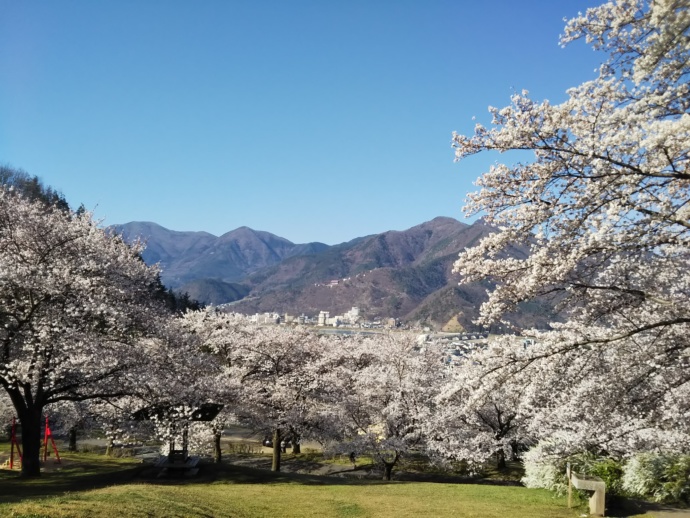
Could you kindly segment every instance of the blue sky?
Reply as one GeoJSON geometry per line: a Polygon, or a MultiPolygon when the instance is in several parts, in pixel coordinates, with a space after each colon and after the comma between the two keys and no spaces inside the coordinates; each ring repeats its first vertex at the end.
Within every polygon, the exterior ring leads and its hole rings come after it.
{"type": "Polygon", "coordinates": [[[32,1],[0,0],[0,163],[27,170],[63,192],[73,207],[83,203],[107,224],[152,220],[174,230],[204,230],[218,235],[243,225],[280,235],[295,242],[320,241],[331,244],[392,229],[401,230],[442,215],[464,220],[461,208],[474,180],[501,156],[479,156],[454,164],[450,141],[452,131],[470,133],[476,121],[488,122],[487,106],[506,106],[513,91],[527,89],[534,98],[563,101],[566,89],[591,78],[602,57],[581,43],[562,49],[557,42],[566,18],[599,2],[581,0],[479,1],[460,0],[240,1],[32,1]]]}

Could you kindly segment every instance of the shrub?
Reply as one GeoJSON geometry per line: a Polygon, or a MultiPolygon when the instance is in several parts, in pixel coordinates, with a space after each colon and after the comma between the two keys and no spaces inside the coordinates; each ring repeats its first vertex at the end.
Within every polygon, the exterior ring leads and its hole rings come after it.
{"type": "Polygon", "coordinates": [[[602,479],[606,485],[606,495],[619,495],[624,494],[622,480],[624,469],[622,462],[609,458],[602,458],[594,461],[591,465],[589,473],[602,479]]]}
{"type": "Polygon", "coordinates": [[[586,452],[563,457],[551,451],[551,445],[541,443],[524,454],[524,464],[525,474],[522,481],[525,486],[531,488],[542,488],[550,490],[562,495],[567,491],[568,485],[566,474],[566,467],[569,462],[572,470],[578,473],[597,476],[605,482],[607,495],[616,495],[622,493],[622,483],[623,467],[622,463],[614,459],[599,456],[586,452]]]}
{"type": "Polygon", "coordinates": [[[565,473],[567,461],[550,454],[547,452],[548,446],[541,443],[536,446],[523,455],[525,474],[521,482],[528,488],[541,488],[556,492],[558,494],[564,494],[567,490],[568,485],[565,473]]]}
{"type": "Polygon", "coordinates": [[[669,496],[672,501],[679,501],[690,502],[690,456],[686,455],[682,455],[677,457],[673,463],[668,467],[665,474],[666,480],[664,484],[664,490],[669,496]]]}
{"type": "Polygon", "coordinates": [[[91,453],[104,454],[106,450],[106,447],[101,445],[85,444],[79,444],[78,448],[79,452],[84,453],[91,453]]]}
{"type": "Polygon", "coordinates": [[[633,456],[625,465],[622,480],[623,489],[632,495],[658,502],[674,502],[683,501],[688,502],[690,495],[690,456],[684,455],[667,455],[648,453],[644,453],[633,456]]]}
{"type": "Polygon", "coordinates": [[[235,454],[253,454],[262,453],[263,449],[262,445],[257,442],[228,442],[227,449],[228,453],[235,454]]]}
{"type": "Polygon", "coordinates": [[[117,458],[126,458],[135,456],[135,449],[126,447],[116,447],[111,451],[111,456],[117,458]]]}

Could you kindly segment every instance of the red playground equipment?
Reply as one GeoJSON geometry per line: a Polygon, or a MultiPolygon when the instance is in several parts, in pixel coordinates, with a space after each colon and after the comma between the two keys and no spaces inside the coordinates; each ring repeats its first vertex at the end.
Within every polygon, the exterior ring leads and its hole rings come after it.
{"type": "MultiPolygon", "coordinates": [[[[9,463],[9,468],[14,470],[15,456],[15,450],[19,463],[21,464],[23,457],[19,440],[17,438],[17,426],[16,419],[14,416],[12,420],[10,443],[11,441],[11,447],[9,463]]],[[[61,463],[60,455],[49,426],[48,418],[46,416],[43,446],[43,459],[44,463],[49,455],[48,446],[49,440],[56,459],[56,463],[61,463]]]]}
{"type": "Polygon", "coordinates": [[[53,436],[49,426],[48,418],[46,415],[45,426],[44,440],[43,459],[44,463],[49,455],[48,448],[48,441],[50,440],[56,459],[57,463],[61,464],[61,461],[57,447],[53,438],[53,436]]]}

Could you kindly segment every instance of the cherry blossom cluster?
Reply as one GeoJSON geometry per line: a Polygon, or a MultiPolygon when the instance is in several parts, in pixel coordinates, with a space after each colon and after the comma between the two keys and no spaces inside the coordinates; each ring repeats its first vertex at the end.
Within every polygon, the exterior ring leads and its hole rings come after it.
{"type": "Polygon", "coordinates": [[[453,135],[457,159],[485,151],[526,151],[532,153],[532,161],[493,167],[476,181],[480,190],[468,196],[467,214],[481,214],[497,231],[475,246],[462,252],[454,267],[465,283],[490,279],[495,285],[481,311],[481,322],[494,321],[523,301],[539,296],[552,298],[561,310],[562,321],[554,323],[550,331],[523,331],[535,339],[535,344],[524,348],[521,341],[505,337],[476,354],[448,398],[466,391],[463,400],[474,412],[500,398],[516,416],[524,416],[528,433],[534,440],[549,440],[565,453],[584,449],[621,454],[657,448],[682,452],[688,445],[690,373],[690,149],[690,6],[686,0],[616,0],[594,8],[567,23],[562,43],[584,39],[605,56],[597,77],[569,90],[567,99],[561,104],[533,101],[526,92],[514,95],[509,106],[501,109],[491,108],[492,127],[477,126],[473,136],[453,135]],[[530,246],[530,256],[518,259],[508,253],[515,242],[530,246]]]}

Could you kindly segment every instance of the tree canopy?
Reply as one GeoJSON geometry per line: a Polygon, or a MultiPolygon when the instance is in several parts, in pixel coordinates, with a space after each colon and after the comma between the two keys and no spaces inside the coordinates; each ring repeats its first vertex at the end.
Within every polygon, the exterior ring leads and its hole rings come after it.
{"type": "Polygon", "coordinates": [[[34,201],[21,194],[0,188],[0,385],[8,395],[22,425],[25,456],[21,471],[28,475],[38,474],[38,437],[40,433],[41,413],[46,405],[62,401],[79,401],[97,398],[112,398],[132,393],[152,371],[152,360],[163,350],[154,338],[164,336],[166,310],[152,295],[158,270],[147,266],[139,259],[139,248],[127,246],[119,237],[109,235],[95,224],[88,213],[76,214],[55,205],[46,205],[43,200],[34,201]]]}
{"type": "Polygon", "coordinates": [[[471,215],[481,214],[498,231],[461,253],[455,267],[465,282],[490,279],[497,284],[482,308],[482,322],[493,321],[524,299],[557,293],[567,321],[546,332],[533,332],[537,344],[526,348],[508,337],[478,355],[475,382],[487,394],[509,380],[524,391],[524,408],[537,409],[532,418],[532,429],[541,437],[556,437],[573,447],[597,446],[619,451],[655,447],[677,448],[684,440],[687,445],[690,379],[690,176],[688,169],[690,146],[690,17],[688,0],[616,0],[591,9],[567,23],[562,40],[563,45],[582,38],[605,56],[597,77],[569,90],[563,104],[534,101],[525,91],[512,97],[510,105],[501,109],[491,108],[492,127],[477,125],[473,136],[453,135],[457,160],[485,151],[530,151],[533,161],[496,165],[478,179],[479,191],[469,195],[466,211],[471,215]],[[529,243],[530,255],[523,260],[502,254],[514,242],[529,243]]]}
{"type": "MultiPolygon", "coordinates": [[[[0,166],[0,186],[3,186],[16,194],[20,194],[29,200],[41,202],[49,206],[55,206],[64,211],[69,210],[69,206],[63,194],[49,186],[44,185],[42,181],[36,176],[32,176],[23,170],[14,168],[7,166],[0,166]]],[[[79,211],[83,211],[82,207],[79,211]]]]}

